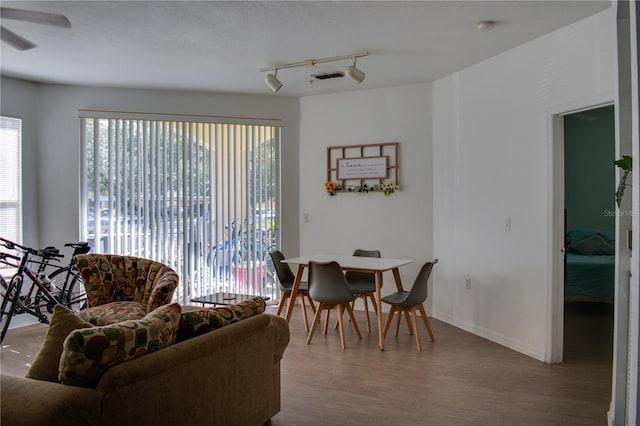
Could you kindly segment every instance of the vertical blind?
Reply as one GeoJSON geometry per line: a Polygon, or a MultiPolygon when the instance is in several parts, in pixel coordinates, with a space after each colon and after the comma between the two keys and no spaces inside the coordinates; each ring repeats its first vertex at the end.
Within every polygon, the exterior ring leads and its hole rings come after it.
{"type": "Polygon", "coordinates": [[[279,245],[279,165],[280,127],[272,124],[232,123],[209,121],[200,117],[176,120],[174,116],[159,118],[103,117],[81,112],[81,143],[84,168],[82,174],[82,193],[83,235],[90,243],[94,252],[131,255],[153,259],[174,267],[180,276],[180,286],[175,296],[180,303],[188,303],[192,298],[216,292],[231,292],[276,297],[274,273],[268,252],[279,245]]]}
{"type": "Polygon", "coordinates": [[[0,148],[3,152],[0,156],[0,236],[15,242],[22,242],[22,216],[21,167],[22,161],[21,157],[22,141],[22,123],[20,119],[1,116],[0,121],[0,148]]]}

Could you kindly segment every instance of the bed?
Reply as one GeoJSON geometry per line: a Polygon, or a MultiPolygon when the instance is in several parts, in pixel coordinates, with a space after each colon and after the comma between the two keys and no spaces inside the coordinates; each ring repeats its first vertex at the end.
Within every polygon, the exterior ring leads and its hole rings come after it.
{"type": "Polygon", "coordinates": [[[565,301],[589,301],[609,303],[614,302],[615,250],[615,235],[613,231],[609,231],[590,229],[575,229],[568,231],[567,236],[566,275],[565,286],[565,301]]]}

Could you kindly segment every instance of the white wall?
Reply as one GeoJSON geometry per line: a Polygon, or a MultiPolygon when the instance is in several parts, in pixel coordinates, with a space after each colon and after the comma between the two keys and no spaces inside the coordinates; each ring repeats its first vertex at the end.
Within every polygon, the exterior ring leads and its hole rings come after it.
{"type": "Polygon", "coordinates": [[[20,118],[22,122],[22,185],[24,189],[22,194],[23,200],[23,244],[28,245],[37,245],[39,236],[38,191],[38,160],[39,156],[37,130],[37,116],[36,112],[37,98],[37,85],[19,80],[2,79],[0,95],[0,114],[7,117],[20,118]]]}
{"type": "Polygon", "coordinates": [[[52,245],[60,246],[64,243],[79,238],[79,162],[80,154],[78,109],[118,110],[123,111],[215,115],[284,119],[284,127],[282,133],[283,193],[282,202],[282,247],[294,253],[299,248],[298,221],[298,164],[299,108],[298,99],[289,97],[233,95],[176,91],[117,89],[55,85],[34,85],[7,78],[2,78],[2,98],[3,112],[12,110],[14,105],[22,105],[23,96],[33,100],[25,107],[27,116],[36,119],[25,123],[27,135],[36,128],[38,157],[35,165],[37,181],[25,186],[26,193],[38,193],[39,215],[39,237],[32,242],[39,246],[52,245]]]}
{"type": "MultiPolygon", "coordinates": [[[[361,90],[345,93],[301,98],[300,179],[300,220],[301,237],[300,250],[302,255],[322,253],[334,254],[351,254],[355,248],[382,250],[382,256],[414,259],[416,263],[399,269],[406,288],[411,285],[422,263],[433,258],[432,237],[432,200],[431,127],[430,112],[431,84],[422,84],[375,90],[361,90]],[[368,144],[380,142],[399,142],[400,191],[386,197],[379,193],[339,193],[335,196],[328,196],[323,189],[327,171],[326,152],[327,146],[368,144]],[[309,222],[304,224],[301,217],[305,213],[309,213],[309,222]]],[[[391,293],[394,288],[392,274],[384,275],[383,294],[391,293]]],[[[297,254],[285,252],[285,257],[297,254]]]]}
{"type": "Polygon", "coordinates": [[[542,360],[547,352],[548,324],[550,320],[551,243],[552,147],[550,133],[551,113],[562,111],[564,106],[589,106],[594,100],[615,99],[616,85],[616,64],[615,15],[609,10],[437,81],[433,84],[434,238],[434,254],[442,260],[434,270],[433,312],[436,317],[542,360]],[[511,232],[505,232],[505,218],[511,218],[511,232]],[[471,290],[465,288],[465,278],[471,278],[471,290]]]}

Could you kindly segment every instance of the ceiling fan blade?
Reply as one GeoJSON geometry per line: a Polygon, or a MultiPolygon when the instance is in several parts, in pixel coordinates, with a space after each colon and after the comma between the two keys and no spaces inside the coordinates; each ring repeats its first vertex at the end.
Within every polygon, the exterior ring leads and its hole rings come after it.
{"type": "Polygon", "coordinates": [[[28,50],[36,47],[36,44],[29,41],[9,30],[1,26],[0,27],[0,39],[10,45],[19,50],[28,50]]]}
{"type": "Polygon", "coordinates": [[[0,7],[0,18],[32,22],[42,24],[67,28],[71,28],[71,22],[63,15],[44,12],[10,8],[4,7],[0,7]]]}

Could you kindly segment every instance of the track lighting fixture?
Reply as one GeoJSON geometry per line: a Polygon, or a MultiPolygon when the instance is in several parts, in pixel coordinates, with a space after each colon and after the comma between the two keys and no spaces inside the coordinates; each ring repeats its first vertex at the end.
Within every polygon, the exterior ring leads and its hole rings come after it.
{"type": "Polygon", "coordinates": [[[313,66],[319,63],[323,63],[351,59],[353,60],[353,65],[347,67],[345,74],[351,79],[357,83],[361,83],[365,77],[365,73],[356,67],[356,62],[357,58],[367,56],[370,54],[367,52],[353,55],[341,56],[318,59],[308,59],[300,62],[280,65],[260,69],[260,72],[264,72],[273,71],[273,74],[267,74],[264,81],[275,94],[283,85],[277,78],[277,73],[280,69],[304,66],[313,66]]]}
{"type": "Polygon", "coordinates": [[[266,84],[270,87],[273,92],[275,93],[282,87],[282,83],[277,79],[277,69],[275,69],[273,74],[268,74],[266,75],[265,80],[266,84]]]}
{"type": "Polygon", "coordinates": [[[346,71],[346,75],[354,81],[359,84],[363,81],[365,77],[365,73],[360,70],[356,68],[356,57],[354,57],[353,60],[353,65],[348,67],[346,71]]]}

